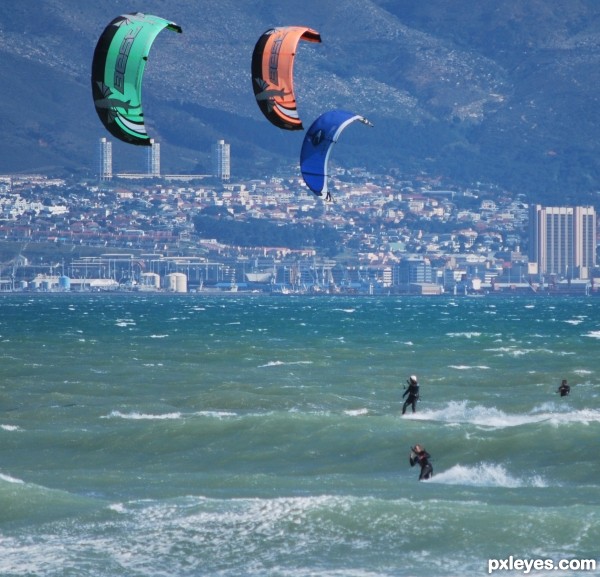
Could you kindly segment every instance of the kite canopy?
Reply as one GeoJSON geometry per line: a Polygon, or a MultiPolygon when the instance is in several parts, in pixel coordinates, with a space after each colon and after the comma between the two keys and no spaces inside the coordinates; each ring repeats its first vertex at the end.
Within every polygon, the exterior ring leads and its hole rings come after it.
{"type": "Polygon", "coordinates": [[[159,17],[140,13],[133,13],[119,16],[109,23],[99,39],[93,56],[91,80],[94,104],[99,117],[109,132],[119,139],[129,143],[140,145],[151,145],[150,138],[146,131],[141,101],[141,90],[142,78],[150,48],[156,37],[164,28],[181,33],[182,29],[176,24],[159,17]]]}
{"type": "Polygon", "coordinates": [[[278,28],[269,29],[262,35],[256,44],[253,52],[251,70],[253,87],[257,102],[262,112],[271,123],[280,128],[290,130],[302,130],[303,126],[297,111],[293,80],[293,67],[296,50],[300,40],[321,43],[321,35],[316,31],[307,27],[289,26],[278,28]]]}
{"type": "Polygon", "coordinates": [[[328,161],[332,146],[338,139],[343,130],[350,124],[356,121],[361,122],[369,126],[373,126],[366,118],[348,111],[336,109],[323,114],[315,120],[306,133],[301,150],[300,163],[303,179],[312,192],[319,196],[323,193],[328,193],[327,183],[328,171],[328,161]]]}

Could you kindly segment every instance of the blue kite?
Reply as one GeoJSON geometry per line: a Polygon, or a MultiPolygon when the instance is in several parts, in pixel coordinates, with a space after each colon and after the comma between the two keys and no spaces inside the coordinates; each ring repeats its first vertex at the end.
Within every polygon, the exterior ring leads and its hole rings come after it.
{"type": "Polygon", "coordinates": [[[327,201],[331,201],[331,195],[327,187],[328,167],[328,161],[332,146],[338,139],[343,130],[351,123],[358,121],[369,126],[373,126],[370,121],[362,116],[344,110],[336,109],[323,114],[315,120],[306,133],[301,150],[300,165],[303,178],[306,184],[315,195],[322,196],[325,192],[327,201]]]}

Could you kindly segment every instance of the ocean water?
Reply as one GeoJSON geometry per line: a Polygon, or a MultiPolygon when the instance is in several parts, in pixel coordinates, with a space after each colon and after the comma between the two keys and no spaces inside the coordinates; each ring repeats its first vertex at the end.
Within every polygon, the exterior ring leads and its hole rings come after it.
{"type": "MultiPolygon", "coordinates": [[[[600,575],[600,301],[593,298],[382,298],[230,296],[139,294],[11,294],[0,297],[0,576],[121,577],[272,576],[291,577],[476,576],[489,574],[490,559],[572,561],[571,570],[531,569],[530,575],[600,575]],[[422,483],[408,461],[410,446],[421,442],[433,456],[434,478],[422,483]],[[412,373],[419,375],[422,397],[415,414],[401,415],[403,384],[412,373]],[[563,377],[573,386],[570,397],[560,398],[555,391],[563,377]],[[577,561],[596,559],[595,571],[577,571],[577,561]]],[[[497,575],[523,575],[524,571],[503,569],[497,575]]]]}

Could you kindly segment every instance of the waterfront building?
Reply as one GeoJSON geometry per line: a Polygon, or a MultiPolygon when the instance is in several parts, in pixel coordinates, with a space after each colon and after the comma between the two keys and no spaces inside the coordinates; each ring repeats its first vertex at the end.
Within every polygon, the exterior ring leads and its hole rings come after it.
{"type": "Polygon", "coordinates": [[[533,204],[530,208],[529,231],[529,254],[530,272],[541,277],[553,276],[569,279],[589,279],[591,271],[595,266],[596,234],[596,214],[594,207],[545,207],[533,204]]]}
{"type": "Polygon", "coordinates": [[[212,153],[213,175],[223,181],[229,181],[230,177],[230,145],[223,140],[219,140],[212,148],[212,153]]]}
{"type": "Polygon", "coordinates": [[[148,148],[147,155],[147,176],[159,178],[161,174],[160,157],[160,143],[154,141],[154,139],[150,139],[151,146],[148,148]]]}
{"type": "Polygon", "coordinates": [[[99,163],[98,168],[98,173],[100,180],[111,180],[113,175],[112,164],[112,142],[104,137],[99,140],[98,155],[98,159],[99,163]]]}
{"type": "Polygon", "coordinates": [[[406,258],[401,261],[396,268],[397,272],[397,283],[395,284],[405,285],[413,283],[433,283],[433,274],[430,260],[427,258],[406,258]]]}

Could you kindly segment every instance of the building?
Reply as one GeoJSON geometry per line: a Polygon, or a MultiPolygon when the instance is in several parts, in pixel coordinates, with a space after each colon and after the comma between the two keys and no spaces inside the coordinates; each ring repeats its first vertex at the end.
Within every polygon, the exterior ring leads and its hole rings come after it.
{"type": "Polygon", "coordinates": [[[160,143],[154,141],[154,139],[150,139],[150,144],[152,145],[148,148],[147,155],[147,172],[148,176],[153,177],[160,177],[161,172],[160,161],[160,143]]]}
{"type": "Polygon", "coordinates": [[[112,142],[103,137],[99,140],[98,155],[98,159],[99,163],[98,168],[98,173],[100,180],[111,180],[113,175],[112,166],[112,142]]]}
{"type": "Polygon", "coordinates": [[[541,277],[552,276],[569,279],[590,279],[591,269],[596,265],[595,253],[596,247],[596,215],[594,207],[544,207],[540,205],[532,205],[530,209],[529,232],[529,254],[530,272],[541,277]]]}
{"type": "Polygon", "coordinates": [[[229,181],[230,177],[230,145],[223,140],[219,140],[212,148],[213,175],[218,178],[224,181],[229,181]]]}
{"type": "Polygon", "coordinates": [[[401,261],[397,267],[397,284],[404,285],[415,283],[433,283],[433,274],[430,260],[426,258],[406,258],[401,261]]]}

